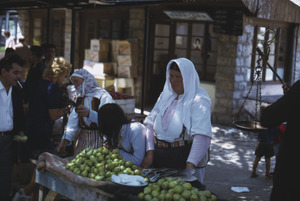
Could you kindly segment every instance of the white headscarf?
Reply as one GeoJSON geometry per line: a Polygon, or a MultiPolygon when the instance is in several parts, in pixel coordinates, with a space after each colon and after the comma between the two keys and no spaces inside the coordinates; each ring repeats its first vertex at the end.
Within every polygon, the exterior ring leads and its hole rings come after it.
{"type": "Polygon", "coordinates": [[[75,90],[79,93],[78,96],[81,97],[93,97],[100,98],[104,91],[104,89],[99,86],[96,80],[93,75],[86,70],[84,69],[78,69],[70,76],[70,80],[73,76],[78,77],[79,77],[83,79],[83,83],[75,90]]]}
{"type": "Polygon", "coordinates": [[[196,71],[193,63],[189,60],[185,58],[177,58],[179,59],[174,59],[170,61],[167,65],[166,76],[166,81],[164,85],[164,88],[154,108],[151,112],[146,119],[144,123],[153,125],[153,121],[158,113],[163,114],[177,96],[177,95],[173,90],[170,81],[169,82],[170,67],[173,62],[177,64],[180,70],[183,79],[184,93],[179,98],[178,102],[182,102],[183,107],[182,108],[182,120],[185,126],[189,129],[191,128],[191,110],[192,104],[197,95],[199,96],[196,98],[207,99],[210,103],[210,99],[207,93],[200,85],[200,80],[197,71],[196,71]]]}

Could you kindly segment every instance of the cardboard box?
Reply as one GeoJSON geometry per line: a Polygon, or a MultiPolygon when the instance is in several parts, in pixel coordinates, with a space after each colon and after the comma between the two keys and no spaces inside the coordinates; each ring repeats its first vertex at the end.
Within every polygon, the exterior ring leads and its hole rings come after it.
{"type": "Polygon", "coordinates": [[[118,77],[123,78],[130,78],[131,76],[131,67],[129,66],[119,66],[118,69],[118,74],[117,72],[118,77]]]}
{"type": "Polygon", "coordinates": [[[84,60],[84,63],[83,68],[87,70],[92,74],[95,76],[100,76],[104,74],[108,74],[108,75],[112,74],[113,68],[114,63],[108,62],[97,62],[88,60],[84,60]]]}
{"type": "Polygon", "coordinates": [[[90,42],[90,49],[94,51],[106,51],[108,52],[110,50],[109,45],[110,47],[110,42],[109,40],[101,39],[91,39],[90,42]]]}
{"type": "Polygon", "coordinates": [[[131,44],[126,40],[112,40],[111,43],[112,47],[112,51],[115,52],[117,52],[119,54],[131,54],[131,44]]]}
{"type": "Polygon", "coordinates": [[[86,49],[85,52],[85,59],[87,60],[99,62],[107,62],[108,60],[108,53],[110,52],[106,51],[95,51],[90,49],[86,49]]]}
{"type": "Polygon", "coordinates": [[[118,66],[130,66],[132,65],[131,56],[132,55],[118,55],[117,58],[118,66]]]}
{"type": "Polygon", "coordinates": [[[113,78],[107,77],[109,78],[105,78],[101,79],[95,78],[100,87],[105,88],[113,87],[114,85],[114,78],[113,78]]]}

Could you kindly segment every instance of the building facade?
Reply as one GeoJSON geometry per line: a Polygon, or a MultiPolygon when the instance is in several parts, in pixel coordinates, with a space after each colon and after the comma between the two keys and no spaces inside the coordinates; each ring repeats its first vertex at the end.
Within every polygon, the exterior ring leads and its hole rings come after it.
{"type": "MultiPolygon", "coordinates": [[[[143,66],[146,66],[144,95],[145,105],[151,109],[162,90],[165,79],[165,70],[167,62],[171,59],[179,57],[185,57],[193,61],[200,78],[201,84],[208,92],[212,100],[212,122],[217,123],[231,125],[246,97],[255,97],[257,93],[256,86],[248,93],[253,82],[255,84],[256,68],[259,64],[262,68],[261,76],[262,82],[259,92],[262,96],[282,95],[282,83],[268,67],[267,62],[272,66],[274,70],[285,82],[291,84],[300,78],[300,8],[289,1],[256,1],[239,0],[229,1],[213,1],[195,0],[172,3],[164,3],[148,6],[106,7],[95,9],[84,9],[73,12],[67,9],[51,9],[47,11],[36,9],[18,10],[22,30],[30,45],[35,44],[42,44],[44,40],[53,43],[57,46],[57,55],[71,60],[71,48],[72,14],[76,14],[75,21],[74,65],[76,69],[82,67],[84,58],[84,50],[89,47],[90,39],[99,38],[119,40],[132,39],[138,40],[136,48],[138,68],[134,76],[136,105],[141,106],[141,101],[143,74],[143,66]],[[268,55],[268,61],[261,60],[258,64],[259,57],[256,50],[258,46],[263,53],[268,55]],[[48,29],[46,25],[48,19],[50,25],[48,29]],[[145,34],[148,38],[145,43],[145,34]]],[[[248,112],[253,115],[256,109],[256,100],[251,101],[245,105],[248,112]]],[[[249,118],[249,114],[242,114],[243,118],[249,118]]]]}

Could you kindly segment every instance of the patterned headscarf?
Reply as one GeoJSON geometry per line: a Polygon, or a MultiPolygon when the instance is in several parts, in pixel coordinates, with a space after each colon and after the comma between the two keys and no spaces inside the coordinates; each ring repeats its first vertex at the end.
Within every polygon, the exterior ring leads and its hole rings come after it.
{"type": "Polygon", "coordinates": [[[78,96],[81,97],[94,97],[98,98],[101,97],[101,96],[104,91],[104,89],[99,86],[96,80],[93,75],[86,70],[84,69],[78,69],[70,76],[70,80],[73,76],[78,77],[79,77],[83,79],[83,83],[75,90],[79,93],[78,96]]]}

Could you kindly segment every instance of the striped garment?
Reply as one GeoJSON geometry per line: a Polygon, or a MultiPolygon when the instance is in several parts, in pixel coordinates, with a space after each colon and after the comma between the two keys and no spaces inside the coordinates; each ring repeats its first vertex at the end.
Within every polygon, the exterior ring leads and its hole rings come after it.
{"type": "Polygon", "coordinates": [[[98,130],[89,130],[81,128],[81,129],[75,140],[74,147],[74,155],[76,155],[86,148],[90,148],[95,149],[103,146],[103,142],[100,136],[100,134],[98,130]]]}

